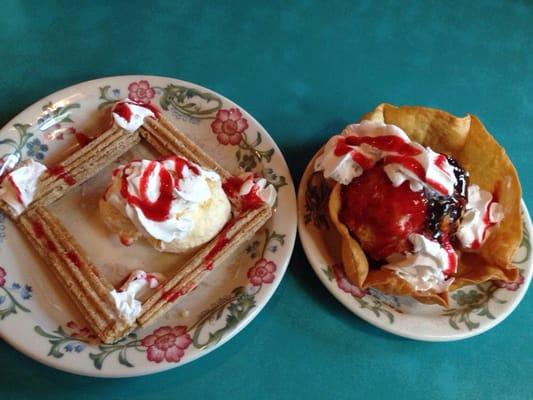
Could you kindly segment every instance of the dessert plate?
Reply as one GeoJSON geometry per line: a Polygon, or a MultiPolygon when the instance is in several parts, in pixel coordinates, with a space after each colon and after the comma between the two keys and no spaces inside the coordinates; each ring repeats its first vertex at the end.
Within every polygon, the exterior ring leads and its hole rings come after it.
{"type": "Polygon", "coordinates": [[[316,155],[307,167],[300,183],[298,195],[298,229],[305,253],[319,279],[338,300],[356,315],[379,328],[394,334],[412,339],[430,341],[450,341],[463,339],[480,334],[492,328],[502,321],[517,307],[524,295],[532,279],[531,240],[531,220],[527,209],[522,201],[522,213],[524,230],[522,242],[514,258],[514,262],[521,272],[520,281],[513,284],[496,282],[467,286],[450,293],[450,307],[446,309],[439,306],[422,304],[411,298],[386,295],[376,290],[362,290],[350,283],[346,277],[341,263],[340,242],[329,218],[327,210],[329,190],[321,174],[313,172],[316,155]]]}
{"type": "MultiPolygon", "coordinates": [[[[115,344],[101,344],[85,326],[83,320],[58,283],[12,222],[0,213],[0,337],[31,358],[58,369],[89,376],[118,377],[145,375],[176,367],[199,358],[225,343],[246,326],[264,307],[278,286],[286,270],[294,245],[296,230],[296,201],[294,188],[287,165],[279,149],[263,127],[247,112],[226,98],[210,90],[191,83],[169,78],[152,76],[119,76],[85,82],[52,94],[29,107],[9,122],[0,132],[0,170],[11,154],[21,154],[23,159],[32,158],[51,166],[107,128],[104,108],[122,98],[157,106],[175,126],[189,136],[231,173],[253,171],[265,177],[278,191],[277,207],[273,217],[231,260],[212,272],[194,291],[180,301],[155,325],[135,331],[115,344]]],[[[133,270],[143,269],[149,272],[170,272],[180,260],[179,256],[159,253],[142,242],[126,249],[107,231],[98,215],[98,200],[106,186],[110,175],[102,172],[51,206],[55,214],[78,240],[99,269],[112,283],[117,284],[133,270]]],[[[130,158],[142,157],[149,149],[133,149],[130,158]]]]}

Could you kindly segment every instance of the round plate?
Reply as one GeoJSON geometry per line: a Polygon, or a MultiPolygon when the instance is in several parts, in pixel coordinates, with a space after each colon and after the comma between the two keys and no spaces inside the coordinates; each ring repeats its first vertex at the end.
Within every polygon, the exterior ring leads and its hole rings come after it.
{"type": "MultiPolygon", "coordinates": [[[[176,304],[156,325],[137,330],[116,344],[106,345],[98,343],[51,273],[30,247],[12,222],[0,213],[0,336],[16,348],[32,358],[55,368],[78,374],[107,377],[135,376],[163,371],[189,362],[210,352],[237,334],[260,312],[276,290],[286,270],[294,245],[296,230],[296,202],[294,188],[287,165],[279,149],[263,127],[241,107],[217,93],[194,84],[170,78],[151,76],[119,76],[85,82],[54,93],[32,105],[9,122],[0,132],[0,167],[8,155],[15,153],[52,165],[96,134],[101,133],[109,122],[109,113],[105,119],[105,107],[125,97],[157,106],[178,128],[189,136],[231,172],[254,171],[264,176],[278,191],[278,205],[274,216],[262,230],[227,263],[216,269],[191,293],[176,304]]],[[[179,264],[179,256],[158,253],[140,241],[129,248],[120,245],[117,239],[106,231],[97,215],[97,202],[110,176],[102,172],[49,207],[82,245],[91,259],[111,282],[116,284],[132,270],[140,268],[148,271],[169,272],[179,264]]]]}
{"type": "Polygon", "coordinates": [[[520,269],[521,275],[519,283],[511,284],[497,282],[466,286],[450,294],[450,307],[446,309],[438,306],[422,304],[405,295],[401,297],[386,295],[376,290],[363,291],[349,282],[344,273],[341,260],[339,238],[329,219],[327,208],[329,189],[321,174],[313,172],[316,155],[308,165],[300,184],[298,195],[299,220],[298,225],[299,233],[306,255],[318,277],[330,292],[353,313],[377,327],[394,334],[412,339],[430,341],[449,341],[463,339],[480,334],[492,328],[505,319],[517,306],[523,297],[532,279],[531,256],[531,221],[526,207],[522,203],[522,213],[524,230],[523,239],[514,259],[515,265],[520,269]]]}

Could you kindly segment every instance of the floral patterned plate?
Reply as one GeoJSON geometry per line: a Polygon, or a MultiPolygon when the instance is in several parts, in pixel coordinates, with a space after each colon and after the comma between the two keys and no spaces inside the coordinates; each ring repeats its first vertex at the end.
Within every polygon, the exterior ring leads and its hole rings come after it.
{"type": "MultiPolygon", "coordinates": [[[[123,377],[154,373],[182,365],[208,353],[232,338],[258,314],[273,294],[284,275],[294,244],[296,232],[296,202],[294,189],[288,168],[279,149],[263,127],[250,115],[233,102],[212,91],[190,83],[168,78],[151,76],[122,76],[95,80],[79,84],[50,95],[31,106],[11,120],[0,132],[0,170],[11,155],[37,159],[50,166],[100,132],[108,121],[104,119],[105,107],[124,97],[156,106],[183,131],[232,172],[253,171],[262,175],[278,189],[278,204],[274,217],[233,259],[210,274],[195,291],[179,302],[154,326],[137,330],[115,344],[106,345],[98,343],[51,274],[20,234],[13,223],[0,213],[0,336],[20,351],[47,365],[77,374],[107,377],[123,377]]],[[[166,273],[180,261],[178,256],[154,252],[147,244],[137,243],[129,248],[123,247],[108,233],[97,215],[97,204],[109,176],[109,170],[101,173],[54,204],[51,209],[78,239],[100,270],[116,285],[130,271],[138,268],[166,273]]],[[[140,145],[128,156],[135,157],[151,150],[140,145]]]]}
{"type": "Polygon", "coordinates": [[[308,258],[316,274],[329,291],[353,313],[377,327],[397,335],[419,340],[434,341],[449,341],[463,339],[480,334],[492,328],[502,321],[517,307],[524,295],[532,279],[531,242],[531,221],[524,203],[522,203],[524,234],[522,242],[515,256],[514,263],[519,267],[521,274],[519,283],[510,284],[499,282],[488,283],[463,287],[451,294],[450,308],[445,309],[435,305],[425,305],[417,302],[410,298],[386,295],[376,290],[362,290],[351,284],[345,276],[341,261],[339,241],[336,234],[331,234],[334,229],[327,213],[327,205],[329,190],[321,174],[313,171],[314,158],[307,167],[299,187],[298,198],[299,220],[298,225],[299,235],[308,258]]]}

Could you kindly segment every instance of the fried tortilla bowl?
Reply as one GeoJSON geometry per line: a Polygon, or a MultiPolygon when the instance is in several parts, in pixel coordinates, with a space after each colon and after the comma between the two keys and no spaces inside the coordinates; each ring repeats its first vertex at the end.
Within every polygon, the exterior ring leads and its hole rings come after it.
{"type": "MultiPolygon", "coordinates": [[[[504,219],[496,226],[492,228],[488,238],[477,252],[459,253],[459,261],[457,273],[453,275],[455,279],[448,291],[452,291],[465,285],[476,284],[491,280],[516,281],[520,273],[512,263],[512,258],[521,241],[522,235],[522,228],[520,208],[521,189],[516,170],[504,150],[484,127],[477,117],[470,115],[459,118],[440,110],[421,107],[397,107],[387,104],[380,104],[375,110],[363,116],[362,120],[377,121],[398,126],[413,140],[436,151],[450,155],[457,159],[470,175],[470,183],[479,185],[481,189],[491,192],[504,209],[504,219]]],[[[411,296],[422,303],[448,305],[448,293],[437,293],[417,291],[393,271],[385,269],[370,270],[367,258],[359,243],[350,233],[348,228],[338,218],[342,203],[341,185],[337,183],[332,190],[329,200],[329,213],[333,223],[342,238],[342,258],[346,274],[350,281],[362,288],[375,288],[386,294],[411,296]]]]}

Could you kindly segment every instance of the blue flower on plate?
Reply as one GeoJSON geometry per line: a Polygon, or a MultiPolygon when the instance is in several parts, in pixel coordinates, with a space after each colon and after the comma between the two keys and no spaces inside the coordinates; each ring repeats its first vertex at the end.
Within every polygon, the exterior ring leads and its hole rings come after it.
{"type": "Polygon", "coordinates": [[[4,303],[6,299],[6,296],[0,296],[0,305],[4,303]]]}
{"type": "Polygon", "coordinates": [[[78,353],[82,352],[85,348],[85,345],[83,344],[78,344],[74,347],[74,351],[78,353]]]}
{"type": "Polygon", "coordinates": [[[115,88],[115,89],[112,90],[112,92],[115,97],[119,97],[120,95],[120,89],[115,88]]]}
{"type": "Polygon", "coordinates": [[[16,282],[14,282],[11,287],[12,289],[17,290],[21,288],[21,285],[16,282]]]}
{"type": "Polygon", "coordinates": [[[25,284],[21,291],[21,297],[25,300],[30,299],[32,295],[32,290],[31,286],[25,284]]]}
{"type": "Polygon", "coordinates": [[[26,144],[27,151],[26,152],[27,156],[39,160],[43,160],[46,152],[49,150],[48,145],[44,144],[43,145],[37,137],[26,144]]]}
{"type": "Polygon", "coordinates": [[[64,348],[66,352],[72,352],[74,348],[74,345],[70,343],[68,343],[64,348]]]}

